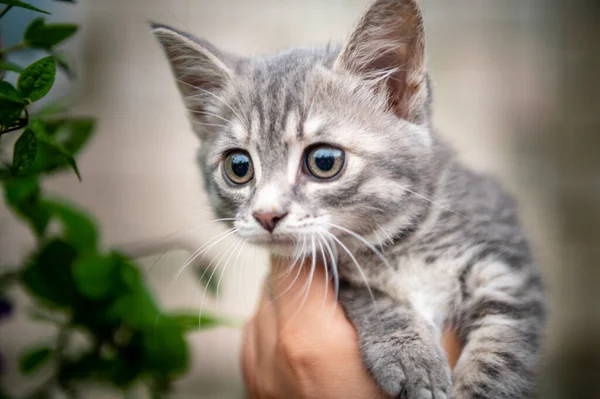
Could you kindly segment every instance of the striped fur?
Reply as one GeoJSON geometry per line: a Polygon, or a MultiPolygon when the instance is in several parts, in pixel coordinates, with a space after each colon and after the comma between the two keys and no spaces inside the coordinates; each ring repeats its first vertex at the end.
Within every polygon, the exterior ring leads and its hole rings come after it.
{"type": "Polygon", "coordinates": [[[246,58],[227,54],[202,40],[161,25],[152,26],[169,59],[194,127],[202,143],[198,157],[207,190],[217,216],[235,219],[237,234],[250,242],[266,246],[283,256],[323,256],[342,281],[340,300],[358,331],[365,364],[384,391],[410,399],[441,398],[525,398],[534,396],[545,314],[542,282],[518,219],[515,203],[493,179],[467,170],[430,126],[430,90],[425,59],[422,14],[413,0],[377,0],[366,10],[344,47],[296,48],[263,58],[246,58]],[[330,143],[345,149],[347,163],[340,177],[328,182],[314,181],[301,173],[304,149],[315,143],[330,143]],[[251,155],[255,170],[254,181],[244,186],[231,186],[222,175],[223,155],[232,149],[244,149],[251,155]],[[452,376],[439,343],[440,330],[446,324],[453,324],[466,346],[452,376]],[[258,209],[288,213],[272,234],[261,228],[251,214],[258,209]]]}

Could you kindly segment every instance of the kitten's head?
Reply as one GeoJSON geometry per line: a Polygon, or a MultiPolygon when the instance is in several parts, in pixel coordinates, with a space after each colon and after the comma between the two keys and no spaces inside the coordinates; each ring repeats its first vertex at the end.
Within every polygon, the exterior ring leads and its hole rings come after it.
{"type": "Polygon", "coordinates": [[[431,181],[433,142],[428,125],[428,85],[425,64],[423,23],[419,9],[413,0],[377,0],[363,14],[344,48],[299,48],[262,58],[244,58],[225,53],[207,42],[165,26],[154,25],[152,29],[164,48],[184,99],[195,131],[201,139],[200,162],[206,186],[217,216],[234,219],[238,234],[249,241],[266,245],[277,252],[286,254],[311,248],[356,234],[376,244],[412,228],[428,204],[417,193],[427,191],[431,181]]]}

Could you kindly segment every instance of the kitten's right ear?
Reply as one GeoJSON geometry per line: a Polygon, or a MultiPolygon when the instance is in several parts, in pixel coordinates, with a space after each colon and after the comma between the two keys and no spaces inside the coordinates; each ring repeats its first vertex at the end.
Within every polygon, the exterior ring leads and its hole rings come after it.
{"type": "Polygon", "coordinates": [[[232,77],[233,72],[228,63],[227,57],[214,46],[207,42],[165,25],[151,23],[152,32],[161,44],[169,61],[180,91],[188,108],[192,111],[203,111],[207,101],[213,100],[216,92],[223,90],[232,77]]]}
{"type": "Polygon", "coordinates": [[[428,96],[427,77],[425,62],[425,41],[422,15],[416,0],[374,0],[361,17],[335,63],[335,67],[374,82],[388,94],[389,107],[397,116],[415,123],[422,123],[426,117],[428,96]]]}

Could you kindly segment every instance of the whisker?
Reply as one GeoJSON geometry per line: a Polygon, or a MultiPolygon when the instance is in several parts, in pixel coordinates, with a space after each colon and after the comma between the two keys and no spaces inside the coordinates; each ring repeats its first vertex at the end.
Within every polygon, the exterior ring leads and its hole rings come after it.
{"type": "Polygon", "coordinates": [[[214,113],[212,113],[204,111],[192,110],[194,109],[187,108],[188,112],[195,114],[199,114],[209,116],[211,116],[221,120],[227,123],[227,124],[231,124],[233,122],[232,121],[225,118],[214,113]]]}
{"type": "Polygon", "coordinates": [[[166,242],[161,245],[161,241],[166,241],[180,236],[184,234],[190,234],[203,227],[213,223],[224,221],[234,221],[234,218],[221,218],[206,222],[191,228],[183,228],[178,230],[163,237],[155,239],[148,243],[132,243],[121,245],[119,246],[123,252],[132,258],[138,258],[158,253],[160,251],[156,248],[159,246],[163,247],[167,245],[161,254],[152,264],[146,274],[146,276],[150,274],[154,267],[166,253],[172,249],[179,242],[175,241],[168,241],[168,246],[166,242]]]}
{"type": "Polygon", "coordinates": [[[330,258],[332,262],[332,272],[334,281],[335,299],[338,300],[339,296],[339,276],[337,266],[337,255],[334,255],[334,251],[327,240],[325,236],[319,232],[319,234],[323,239],[324,244],[330,254],[330,258]]]}
{"type": "Polygon", "coordinates": [[[242,292],[242,279],[241,275],[243,268],[243,262],[238,263],[240,255],[244,250],[246,246],[246,241],[242,240],[242,244],[234,261],[234,266],[239,265],[237,268],[238,270],[236,274],[238,275],[238,294],[240,302],[240,303],[244,303],[242,292]]]}
{"type": "Polygon", "coordinates": [[[202,258],[204,253],[228,237],[233,234],[237,232],[237,228],[233,227],[232,228],[218,235],[214,238],[210,239],[210,240],[195,251],[194,252],[183,265],[177,275],[181,274],[182,271],[197,259],[200,257],[202,258]]]}
{"type": "Polygon", "coordinates": [[[323,302],[322,306],[326,303],[329,284],[328,266],[327,261],[323,247],[320,237],[317,237],[319,246],[323,260],[323,263],[325,271],[325,290],[323,302]]]}
{"type": "Polygon", "coordinates": [[[205,122],[195,121],[197,120],[192,120],[192,123],[201,125],[205,126],[216,127],[224,128],[224,129],[229,127],[226,125],[209,123],[205,122]]]}
{"type": "Polygon", "coordinates": [[[302,309],[305,304],[309,294],[311,286],[312,286],[312,282],[316,268],[316,249],[314,236],[311,236],[312,250],[311,252],[312,256],[311,268],[308,280],[305,284],[305,289],[301,290],[304,294],[303,300],[292,317],[288,321],[286,325],[283,329],[287,328],[289,322],[295,318],[302,309]]]}
{"type": "MultiPolygon", "coordinates": [[[[244,122],[240,115],[236,112],[234,108],[222,98],[211,92],[202,88],[192,85],[179,79],[176,80],[181,83],[182,83],[211,96],[220,101],[232,111],[234,115],[236,115],[246,130],[249,130],[247,125],[244,122]]],[[[188,96],[192,98],[197,97],[197,95],[195,96],[188,96]]]]}
{"type": "MultiPolygon", "coordinates": [[[[303,258],[302,262],[298,264],[297,270],[298,268],[298,270],[293,280],[292,281],[285,290],[274,298],[273,298],[271,302],[274,302],[281,297],[287,293],[294,285],[299,277],[302,270],[302,266],[304,259],[305,258],[303,258]]],[[[303,250],[298,252],[294,259],[294,261],[291,266],[289,272],[290,274],[292,269],[297,267],[296,266],[297,262],[300,260],[300,256],[304,253],[304,249],[306,244],[306,239],[307,238],[303,237],[303,250]]]]}
{"type": "Polygon", "coordinates": [[[387,240],[391,245],[394,242],[391,236],[385,231],[381,225],[376,223],[377,227],[382,231],[387,240]]]}
{"type": "Polygon", "coordinates": [[[340,226],[331,223],[327,223],[327,225],[340,230],[349,234],[363,243],[369,249],[383,261],[385,265],[391,269],[393,268],[388,261],[379,250],[378,250],[370,243],[364,238],[358,234],[350,230],[340,226]]]}
{"type": "MultiPolygon", "coordinates": [[[[230,246],[225,248],[216,265],[212,268],[212,272],[207,282],[201,299],[200,306],[199,316],[201,317],[204,303],[208,289],[208,287],[210,284],[214,275],[219,268],[221,264],[222,261],[227,254],[227,253],[231,252],[232,247],[230,246]]],[[[210,269],[216,258],[208,265],[206,270],[210,269]]]]}
{"type": "Polygon", "coordinates": [[[241,246],[242,240],[238,239],[237,243],[235,244],[235,248],[232,249],[229,256],[225,262],[224,265],[223,270],[219,277],[217,284],[216,291],[216,307],[218,310],[219,306],[219,302],[220,294],[219,296],[220,291],[219,290],[222,279],[226,272],[228,264],[236,250],[241,246]]]}
{"type": "Polygon", "coordinates": [[[172,289],[172,286],[187,267],[196,260],[196,258],[204,253],[222,240],[236,231],[235,227],[224,232],[211,239],[204,244],[189,257],[180,268],[171,281],[169,285],[169,289],[172,289]]]}
{"type": "Polygon", "coordinates": [[[470,221],[470,219],[465,215],[455,211],[440,204],[420,194],[405,187],[402,187],[402,189],[438,207],[441,209],[445,210],[452,213],[464,218],[470,221]]]}
{"type": "Polygon", "coordinates": [[[336,237],[331,233],[326,231],[326,235],[327,234],[340,245],[349,256],[352,260],[356,266],[362,278],[365,282],[369,293],[373,302],[375,302],[375,299],[367,279],[362,269],[354,256],[344,244],[336,237]]]}

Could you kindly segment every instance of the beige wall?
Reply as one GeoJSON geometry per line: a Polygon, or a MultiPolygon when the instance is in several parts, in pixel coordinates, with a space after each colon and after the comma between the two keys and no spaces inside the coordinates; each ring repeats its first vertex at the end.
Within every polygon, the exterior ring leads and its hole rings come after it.
{"type": "MultiPolygon", "coordinates": [[[[209,0],[86,0],[78,5],[84,29],[73,50],[80,53],[81,80],[71,88],[78,100],[75,112],[97,116],[98,127],[94,140],[80,160],[83,184],[68,174],[55,179],[48,185],[53,191],[66,195],[93,211],[103,225],[105,242],[110,245],[150,241],[182,229],[190,229],[212,219],[194,162],[197,141],[190,130],[166,61],[150,33],[146,21],[153,20],[166,23],[206,38],[225,48],[245,54],[257,54],[284,48],[291,45],[341,40],[348,32],[367,0],[209,0]]],[[[514,168],[511,136],[516,124],[525,120],[534,124],[552,106],[547,100],[552,89],[552,71],[544,67],[547,55],[540,50],[541,39],[536,35],[536,2],[477,0],[426,0],[424,4],[430,44],[430,62],[435,88],[437,127],[461,150],[465,160],[479,169],[499,174],[522,199],[526,222],[543,253],[544,243],[549,242],[550,208],[540,208],[528,186],[529,182],[514,168]]],[[[237,355],[240,335],[237,330],[221,329],[192,335],[194,353],[193,370],[178,387],[182,397],[233,397],[240,389],[237,355]]],[[[247,249],[242,254],[244,274],[240,274],[239,264],[230,263],[224,279],[219,311],[240,317],[247,317],[253,309],[262,275],[266,271],[264,254],[247,249]]],[[[167,306],[199,308],[202,292],[193,275],[187,271],[170,287],[170,281],[188,255],[180,251],[163,257],[147,275],[167,306]]],[[[0,248],[0,263],[13,262],[21,256],[28,243],[26,232],[8,220],[2,229],[0,248]]],[[[180,236],[186,246],[196,247],[222,230],[214,224],[180,236]]],[[[3,333],[0,344],[23,341],[32,338],[21,331],[38,331],[20,320],[3,333]]],[[[205,308],[216,310],[216,302],[206,302],[205,308]]],[[[235,243],[231,239],[212,254],[235,243]]],[[[143,263],[149,270],[153,260],[147,259],[143,263]]]]}

